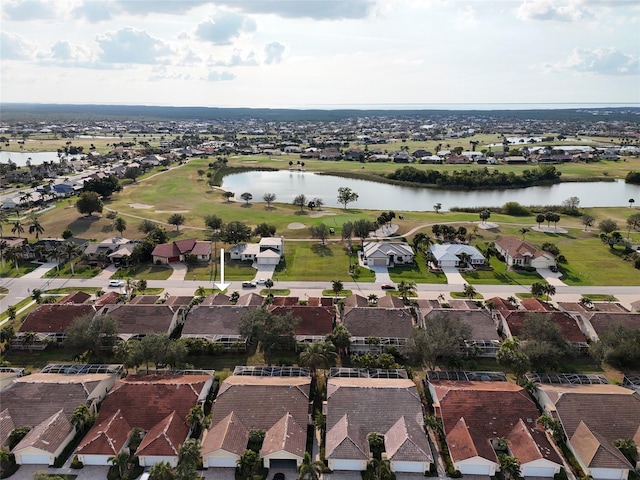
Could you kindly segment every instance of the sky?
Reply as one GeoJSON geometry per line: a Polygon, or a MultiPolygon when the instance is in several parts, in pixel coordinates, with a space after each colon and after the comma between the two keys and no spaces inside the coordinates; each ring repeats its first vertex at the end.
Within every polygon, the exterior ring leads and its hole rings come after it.
{"type": "Polygon", "coordinates": [[[1,0],[0,7],[0,102],[287,108],[468,103],[529,103],[534,104],[567,103],[640,104],[640,0],[128,0],[1,0]]]}

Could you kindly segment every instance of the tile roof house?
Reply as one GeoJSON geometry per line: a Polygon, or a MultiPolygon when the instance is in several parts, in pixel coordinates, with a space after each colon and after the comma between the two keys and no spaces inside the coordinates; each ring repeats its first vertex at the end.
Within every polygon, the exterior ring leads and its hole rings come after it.
{"type": "Polygon", "coordinates": [[[118,337],[125,342],[132,338],[140,338],[150,334],[159,334],[164,333],[169,335],[180,325],[184,324],[184,319],[187,310],[183,307],[177,307],[158,304],[151,305],[139,304],[134,305],[128,304],[118,304],[114,305],[107,305],[101,308],[96,315],[108,315],[115,319],[118,325],[118,337]]]}
{"type": "Polygon", "coordinates": [[[435,244],[430,246],[430,251],[433,256],[438,267],[458,267],[463,262],[461,257],[465,254],[469,256],[471,265],[483,265],[485,262],[483,255],[473,246],[462,244],[435,244]]]}
{"type": "Polygon", "coordinates": [[[276,306],[269,309],[273,315],[285,315],[290,312],[295,317],[300,320],[295,330],[295,338],[298,343],[305,342],[322,341],[332,332],[335,319],[335,310],[333,307],[311,306],[276,306]]]}
{"type": "Polygon", "coordinates": [[[623,313],[619,312],[615,313],[597,311],[584,314],[582,313],[572,312],[571,315],[578,320],[586,336],[593,341],[598,340],[601,335],[619,325],[633,329],[640,329],[640,313],[623,313]]]}
{"type": "Polygon", "coordinates": [[[409,309],[405,309],[374,307],[357,307],[345,312],[342,316],[342,322],[351,334],[351,344],[349,348],[351,353],[380,353],[386,345],[400,346],[405,344],[416,323],[415,319],[409,309]],[[374,343],[366,342],[368,338],[379,338],[381,343],[374,343]]]}
{"type": "Polygon", "coordinates": [[[235,467],[237,460],[247,446],[248,433],[252,430],[264,430],[266,433],[260,454],[267,469],[275,459],[280,464],[289,464],[294,468],[302,463],[306,447],[307,429],[311,422],[310,415],[309,397],[311,380],[308,376],[290,377],[232,375],[223,381],[213,407],[211,426],[203,441],[201,449],[204,467],[235,467]]]}
{"type": "Polygon", "coordinates": [[[423,428],[423,412],[419,394],[413,381],[405,379],[353,378],[330,378],[327,383],[326,423],[326,457],[331,470],[363,471],[372,456],[367,435],[374,432],[383,435],[385,445],[386,457],[390,462],[392,472],[412,472],[423,473],[428,471],[433,460],[430,446],[423,428]]]}
{"type": "Polygon", "coordinates": [[[213,382],[213,376],[204,374],[183,375],[179,374],[165,375],[130,375],[120,380],[113,388],[102,403],[98,417],[94,425],[80,443],[76,450],[79,460],[86,465],[110,465],[109,457],[116,456],[125,449],[132,429],[139,428],[143,430],[144,436],[136,452],[141,466],[151,466],[161,461],[169,462],[174,467],[177,463],[179,447],[189,436],[190,428],[185,419],[191,408],[204,402],[213,382]]]}
{"type": "Polygon", "coordinates": [[[487,312],[479,310],[457,310],[442,308],[433,309],[424,316],[424,318],[441,317],[451,317],[458,320],[462,323],[468,325],[471,329],[471,336],[468,347],[475,347],[478,351],[478,356],[485,357],[495,357],[500,346],[500,340],[494,320],[487,312]]]}
{"type": "Polygon", "coordinates": [[[363,246],[362,258],[364,265],[373,266],[391,266],[398,265],[413,264],[415,255],[413,250],[407,243],[401,242],[365,242],[363,246]]]}
{"type": "Polygon", "coordinates": [[[66,331],[76,318],[95,314],[96,310],[94,306],[88,304],[61,303],[57,304],[42,304],[28,314],[24,321],[18,330],[16,336],[12,341],[11,347],[15,349],[26,349],[41,350],[45,349],[50,342],[57,343],[63,342],[66,336],[66,331]],[[28,332],[32,332],[36,334],[35,342],[26,345],[23,341],[24,335],[28,332]]]}
{"type": "Polygon", "coordinates": [[[234,245],[230,250],[230,258],[242,261],[252,261],[259,265],[277,265],[284,255],[284,237],[262,237],[258,244],[242,244],[234,245]]]}
{"type": "Polygon", "coordinates": [[[211,257],[211,246],[210,242],[197,241],[196,239],[185,239],[157,245],[152,252],[153,262],[165,264],[176,262],[184,262],[187,255],[194,255],[198,261],[209,261],[211,257]]]}
{"type": "Polygon", "coordinates": [[[217,343],[224,345],[226,350],[242,351],[246,350],[246,339],[238,332],[238,328],[240,321],[245,314],[254,308],[234,305],[197,305],[190,310],[186,317],[185,323],[182,329],[181,337],[189,339],[201,338],[210,342],[217,343]]]}
{"type": "Polygon", "coordinates": [[[550,319],[558,328],[563,338],[575,348],[579,350],[584,349],[588,347],[587,340],[578,323],[572,316],[565,312],[554,311],[548,312],[542,312],[538,311],[534,312],[518,310],[519,311],[501,312],[496,313],[499,323],[498,327],[507,338],[517,337],[521,338],[524,331],[525,322],[529,319],[537,316],[550,319]]]}
{"type": "Polygon", "coordinates": [[[71,423],[72,413],[81,404],[87,405],[93,411],[116,382],[117,374],[71,374],[37,373],[18,378],[9,386],[0,392],[0,445],[4,445],[12,430],[19,427],[29,427],[30,431],[13,449],[18,464],[34,464],[51,465],[77,433],[71,423]]]}
{"type": "Polygon", "coordinates": [[[586,385],[572,384],[536,384],[537,390],[535,394],[544,411],[560,420],[567,438],[567,443],[586,474],[596,479],[627,479],[630,470],[640,467],[640,461],[633,466],[612,443],[619,439],[632,439],[640,446],[640,394],[630,389],[615,385],[601,384],[586,385]]]}
{"type": "Polygon", "coordinates": [[[428,385],[436,415],[441,419],[446,440],[454,467],[464,475],[487,475],[494,476],[499,467],[497,440],[503,438],[507,440],[507,453],[517,458],[521,463],[521,474],[525,477],[552,477],[559,472],[563,462],[542,428],[536,421],[539,415],[536,405],[523,388],[510,382],[474,381],[430,380],[428,385]]]}
{"type": "Polygon", "coordinates": [[[528,266],[536,268],[548,268],[551,266],[556,266],[556,261],[554,256],[550,253],[537,248],[532,244],[517,237],[505,237],[495,241],[495,246],[498,252],[505,258],[508,265],[515,265],[524,267],[528,266]]]}

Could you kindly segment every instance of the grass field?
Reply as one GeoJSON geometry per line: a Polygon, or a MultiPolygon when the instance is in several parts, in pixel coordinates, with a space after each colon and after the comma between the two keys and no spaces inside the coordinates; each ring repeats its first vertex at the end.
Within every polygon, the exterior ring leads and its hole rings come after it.
{"type": "Polygon", "coordinates": [[[463,278],[470,284],[511,285],[530,285],[535,282],[541,282],[542,278],[535,272],[515,271],[516,270],[505,271],[505,265],[495,257],[491,257],[490,264],[493,270],[475,270],[471,272],[462,273],[463,278]]]}
{"type": "Polygon", "coordinates": [[[404,281],[411,281],[419,283],[447,284],[446,276],[442,273],[430,272],[427,267],[424,253],[420,252],[415,256],[415,265],[397,266],[389,269],[389,273],[392,280],[397,283],[404,281]]]}

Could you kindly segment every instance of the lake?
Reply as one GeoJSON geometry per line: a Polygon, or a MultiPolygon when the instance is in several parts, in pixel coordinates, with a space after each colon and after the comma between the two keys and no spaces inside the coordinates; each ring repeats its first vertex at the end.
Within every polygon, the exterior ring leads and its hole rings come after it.
{"type": "Polygon", "coordinates": [[[59,158],[57,152],[14,152],[0,151],[0,162],[5,164],[9,162],[9,160],[13,161],[18,166],[25,166],[29,157],[31,160],[31,164],[36,165],[41,164],[46,161],[52,161],[55,163],[59,163],[59,158]]]}
{"type": "Polygon", "coordinates": [[[282,171],[255,171],[229,175],[223,179],[222,188],[235,193],[238,200],[243,192],[251,193],[254,201],[261,202],[265,193],[276,193],[276,202],[291,203],[298,194],[305,194],[308,201],[317,197],[322,199],[326,207],[343,207],[337,201],[337,191],[339,187],[349,187],[359,195],[358,201],[349,204],[348,208],[375,210],[421,211],[432,210],[435,203],[442,203],[442,210],[448,210],[454,207],[499,207],[510,201],[514,201],[524,205],[558,205],[568,198],[574,196],[580,198],[580,207],[598,207],[627,206],[630,197],[640,201],[640,187],[620,180],[613,182],[570,182],[519,189],[468,191],[408,187],[299,171],[280,170],[282,171]]]}

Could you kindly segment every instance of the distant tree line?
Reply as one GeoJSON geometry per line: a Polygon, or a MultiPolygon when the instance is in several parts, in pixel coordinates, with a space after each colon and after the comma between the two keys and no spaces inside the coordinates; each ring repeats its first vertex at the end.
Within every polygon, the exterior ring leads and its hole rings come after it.
{"type": "Polygon", "coordinates": [[[513,172],[501,172],[497,170],[491,170],[487,168],[471,170],[456,170],[451,172],[434,170],[421,170],[411,166],[405,166],[385,176],[389,179],[402,182],[426,185],[433,187],[488,189],[499,187],[506,188],[519,188],[559,182],[561,174],[553,165],[541,165],[535,168],[523,170],[521,174],[517,175],[513,172]]]}

